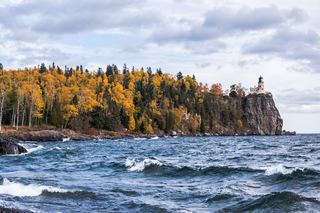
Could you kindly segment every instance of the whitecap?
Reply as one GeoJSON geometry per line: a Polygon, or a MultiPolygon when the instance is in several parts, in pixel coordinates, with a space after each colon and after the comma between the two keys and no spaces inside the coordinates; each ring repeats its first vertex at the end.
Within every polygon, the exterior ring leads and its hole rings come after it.
{"type": "Polygon", "coordinates": [[[155,137],[152,137],[148,140],[158,140],[160,138],[157,136],[153,136],[155,137]]]}
{"type": "Polygon", "coordinates": [[[134,140],[140,141],[147,140],[147,138],[134,138],[134,140]]]}
{"type": "Polygon", "coordinates": [[[131,159],[127,158],[125,164],[126,167],[131,167],[135,165],[136,163],[135,159],[131,159]]]}
{"type": "Polygon", "coordinates": [[[61,150],[63,149],[57,146],[52,149],[57,150],[61,150]]]}
{"type": "MultiPolygon", "coordinates": [[[[27,151],[27,153],[17,154],[20,155],[24,155],[39,151],[45,148],[43,147],[45,146],[33,144],[25,144],[19,143],[20,146],[24,147],[27,151]]],[[[6,155],[9,156],[18,156],[16,155],[6,155]]]]}
{"type": "Polygon", "coordinates": [[[35,147],[30,148],[26,147],[26,148],[28,152],[28,154],[34,152],[44,149],[44,146],[40,145],[35,147]]]}
{"type": "Polygon", "coordinates": [[[69,138],[63,138],[62,141],[65,142],[72,140],[68,137],[69,138]]]}
{"type": "Polygon", "coordinates": [[[283,164],[279,164],[277,165],[272,165],[265,168],[264,167],[265,171],[265,174],[271,176],[269,175],[280,174],[284,174],[284,175],[292,173],[295,170],[293,169],[289,169],[282,165],[283,164]]]}
{"type": "Polygon", "coordinates": [[[26,185],[21,183],[13,182],[10,181],[6,178],[3,179],[3,183],[4,184],[0,185],[0,194],[5,194],[13,196],[17,196],[21,197],[26,196],[37,196],[41,195],[44,191],[55,192],[69,192],[66,190],[50,186],[35,185],[35,184],[26,185]]]}
{"type": "Polygon", "coordinates": [[[134,159],[128,159],[130,158],[126,159],[125,165],[128,169],[130,171],[142,171],[147,167],[152,165],[156,165],[160,166],[164,165],[159,161],[160,160],[148,158],[143,160],[143,161],[138,162],[134,159]]]}

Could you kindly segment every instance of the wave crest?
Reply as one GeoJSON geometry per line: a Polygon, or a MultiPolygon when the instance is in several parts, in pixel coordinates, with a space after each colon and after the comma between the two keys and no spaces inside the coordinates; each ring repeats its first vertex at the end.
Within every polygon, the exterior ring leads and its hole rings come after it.
{"type": "Polygon", "coordinates": [[[139,162],[134,159],[126,159],[125,165],[129,171],[143,172],[148,174],[168,176],[194,176],[217,175],[226,175],[238,173],[246,173],[263,172],[263,170],[254,169],[246,167],[234,167],[236,168],[225,166],[211,166],[203,168],[195,168],[187,166],[179,167],[177,166],[164,164],[158,160],[154,158],[148,158],[139,162]]]}
{"type": "Polygon", "coordinates": [[[265,174],[269,176],[271,175],[278,174],[290,174],[293,170],[287,168],[281,164],[277,164],[279,165],[273,165],[266,168],[265,169],[265,174]]]}
{"type": "Polygon", "coordinates": [[[9,181],[7,178],[3,178],[2,185],[0,185],[0,194],[5,194],[9,195],[22,197],[27,196],[38,196],[42,194],[44,192],[42,191],[55,192],[59,192],[63,193],[68,191],[66,190],[54,187],[48,186],[37,185],[33,184],[27,185],[21,183],[13,182],[9,181]]]}
{"type": "Polygon", "coordinates": [[[164,165],[159,161],[159,160],[151,158],[147,158],[140,162],[138,162],[134,159],[127,159],[125,163],[125,165],[128,169],[130,171],[143,171],[148,167],[153,166],[151,165],[160,166],[164,165]]]}
{"type": "Polygon", "coordinates": [[[267,168],[266,167],[265,173],[266,175],[271,176],[276,176],[281,178],[285,177],[283,178],[300,178],[315,177],[320,175],[320,173],[319,171],[307,168],[288,168],[282,165],[277,165],[275,166],[271,166],[267,168]]]}

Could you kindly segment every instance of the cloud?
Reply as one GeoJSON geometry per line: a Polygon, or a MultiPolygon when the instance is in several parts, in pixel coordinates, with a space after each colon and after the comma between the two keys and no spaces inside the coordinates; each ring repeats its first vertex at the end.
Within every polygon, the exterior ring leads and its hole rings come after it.
{"type": "Polygon", "coordinates": [[[41,46],[24,42],[7,42],[0,44],[0,49],[5,49],[8,51],[0,51],[0,58],[6,62],[10,64],[15,64],[16,66],[23,67],[27,65],[34,65],[43,62],[63,61],[64,62],[70,61],[71,54],[67,54],[65,49],[63,52],[60,48],[47,46],[41,46]]]}
{"type": "Polygon", "coordinates": [[[243,53],[248,54],[266,55],[275,56],[290,60],[297,61],[306,66],[307,66],[309,71],[320,72],[320,60],[319,62],[320,54],[320,37],[318,33],[312,30],[300,30],[289,28],[284,28],[278,30],[270,36],[261,39],[255,42],[251,42],[244,45],[242,49],[243,53]]]}
{"type": "Polygon", "coordinates": [[[233,32],[238,31],[257,30],[262,29],[273,27],[291,21],[297,22],[298,21],[303,21],[305,18],[304,12],[296,8],[289,10],[281,10],[274,6],[267,7],[263,7],[250,9],[244,7],[238,10],[234,10],[229,8],[221,8],[215,9],[207,13],[206,18],[205,16],[204,26],[211,28],[221,29],[225,31],[229,31],[233,32]]]}
{"type": "Polygon", "coordinates": [[[64,34],[69,34],[102,30],[108,30],[116,28],[141,28],[153,26],[156,23],[161,22],[160,14],[148,9],[140,10],[140,8],[145,2],[145,0],[124,0],[118,1],[106,0],[100,1],[102,0],[79,0],[75,1],[71,0],[57,0],[53,1],[47,0],[42,1],[30,0],[25,0],[17,4],[13,4],[0,8],[0,25],[12,30],[16,34],[20,32],[24,34],[28,31],[32,33],[37,33],[42,35],[51,34],[55,34],[59,35],[64,34]]]}
{"type": "Polygon", "coordinates": [[[280,107],[284,110],[282,111],[293,113],[320,113],[320,87],[316,87],[316,88],[301,90],[297,89],[288,89],[281,91],[277,96],[278,101],[279,99],[280,107]]]}
{"type": "Polygon", "coordinates": [[[189,27],[188,29],[183,29],[175,27],[164,30],[154,32],[152,36],[153,40],[159,43],[170,42],[201,41],[204,41],[216,39],[224,36],[231,36],[240,33],[252,31],[263,30],[278,26],[284,24],[295,22],[303,22],[306,18],[306,14],[302,10],[295,8],[288,10],[281,10],[274,6],[268,6],[270,7],[250,8],[246,8],[244,7],[237,10],[226,7],[216,8],[206,13],[204,17],[204,21],[189,27]]]}

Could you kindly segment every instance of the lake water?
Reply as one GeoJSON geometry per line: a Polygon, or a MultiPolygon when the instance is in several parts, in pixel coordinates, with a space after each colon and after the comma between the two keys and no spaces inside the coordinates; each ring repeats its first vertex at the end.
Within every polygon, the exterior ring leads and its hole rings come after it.
{"type": "Polygon", "coordinates": [[[22,209],[38,212],[211,212],[219,211],[224,212],[320,212],[320,135],[298,135],[287,137],[207,137],[201,138],[191,137],[179,138],[127,139],[112,141],[91,141],[77,142],[69,141],[58,143],[21,143],[30,150],[30,154],[0,157],[0,206],[22,209]]]}

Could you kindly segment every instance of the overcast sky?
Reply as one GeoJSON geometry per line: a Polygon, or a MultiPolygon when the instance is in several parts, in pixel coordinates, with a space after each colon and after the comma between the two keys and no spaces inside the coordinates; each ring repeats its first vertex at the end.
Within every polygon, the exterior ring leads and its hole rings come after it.
{"type": "Polygon", "coordinates": [[[225,88],[234,83],[239,83],[248,88],[255,85],[260,75],[264,76],[266,90],[272,92],[284,121],[285,129],[296,130],[301,133],[320,132],[320,4],[319,0],[173,0],[4,0],[0,0],[0,60],[6,68],[19,68],[36,65],[42,62],[73,66],[81,64],[90,69],[104,68],[108,64],[117,64],[120,68],[125,63],[134,67],[149,66],[154,68],[161,67],[165,72],[175,74],[180,71],[184,74],[195,74],[198,81],[210,84],[220,82],[225,88]]]}

